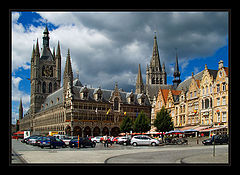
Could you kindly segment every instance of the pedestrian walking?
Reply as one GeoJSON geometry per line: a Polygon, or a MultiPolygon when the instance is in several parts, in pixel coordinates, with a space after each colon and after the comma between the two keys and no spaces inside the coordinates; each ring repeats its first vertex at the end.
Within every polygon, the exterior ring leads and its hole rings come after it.
{"type": "Polygon", "coordinates": [[[104,138],[104,147],[108,147],[108,139],[107,134],[104,138]]]}

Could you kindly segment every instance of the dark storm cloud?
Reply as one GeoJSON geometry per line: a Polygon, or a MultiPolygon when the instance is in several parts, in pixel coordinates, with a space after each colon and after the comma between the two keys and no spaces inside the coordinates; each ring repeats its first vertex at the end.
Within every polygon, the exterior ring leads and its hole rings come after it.
{"type": "MultiPolygon", "coordinates": [[[[178,48],[179,61],[181,64],[197,57],[204,57],[211,56],[219,48],[227,44],[228,22],[228,16],[227,12],[141,12],[103,12],[99,13],[95,12],[91,13],[84,12],[78,13],[73,12],[68,17],[68,21],[64,20],[64,15],[60,14],[61,18],[57,18],[57,16],[45,15],[51,23],[54,23],[60,26],[72,22],[74,26],[78,27],[80,31],[83,28],[87,29],[87,34],[92,35],[91,32],[99,33],[108,39],[105,43],[98,42],[96,45],[94,36],[87,39],[86,43],[79,45],[72,42],[68,43],[69,47],[73,44],[72,55],[73,62],[80,71],[83,83],[91,84],[96,87],[99,82],[106,87],[111,83],[113,84],[117,81],[122,83],[122,87],[128,90],[135,85],[133,80],[137,75],[137,65],[141,63],[143,77],[145,77],[146,64],[149,64],[151,58],[152,52],[154,31],[156,30],[160,55],[161,63],[165,63],[168,75],[172,77],[172,67],[176,56],[175,48],[178,48]],[[111,80],[112,76],[116,80],[111,80]],[[127,74],[133,77],[126,76],[127,74]]],[[[81,34],[76,43],[84,39],[81,34]]]]}

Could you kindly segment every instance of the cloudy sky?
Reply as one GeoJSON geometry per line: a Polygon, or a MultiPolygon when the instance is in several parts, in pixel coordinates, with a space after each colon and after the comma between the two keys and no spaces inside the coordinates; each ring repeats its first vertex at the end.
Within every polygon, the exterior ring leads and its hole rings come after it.
{"type": "Polygon", "coordinates": [[[228,12],[122,12],[21,12],[15,11],[11,13],[12,19],[12,88],[12,120],[13,124],[18,117],[18,108],[20,96],[23,101],[24,113],[29,109],[30,95],[30,81],[26,79],[30,77],[30,59],[33,45],[38,38],[40,47],[42,47],[42,41],[43,31],[47,22],[50,34],[50,48],[57,47],[57,42],[60,42],[62,58],[62,75],[64,69],[67,50],[69,47],[71,56],[74,76],[78,70],[81,83],[94,87],[101,87],[107,89],[113,89],[115,82],[118,82],[118,86],[126,91],[135,90],[135,83],[137,75],[138,64],[141,64],[142,74],[145,83],[146,73],[146,65],[150,63],[152,52],[154,32],[156,31],[161,63],[165,63],[167,74],[167,78],[168,84],[172,84],[174,63],[175,63],[176,47],[178,53],[181,75],[181,79],[184,80],[190,76],[192,72],[197,73],[204,69],[204,65],[207,64],[209,69],[217,69],[219,60],[224,60],[224,66],[228,66],[228,12]]]}

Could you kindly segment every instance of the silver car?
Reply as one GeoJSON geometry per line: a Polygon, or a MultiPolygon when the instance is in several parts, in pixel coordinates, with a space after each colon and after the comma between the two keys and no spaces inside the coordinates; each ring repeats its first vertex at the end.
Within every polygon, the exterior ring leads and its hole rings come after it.
{"type": "Polygon", "coordinates": [[[150,138],[152,137],[141,135],[136,135],[138,136],[134,136],[131,140],[131,145],[135,146],[140,145],[150,145],[154,146],[159,145],[159,141],[155,139],[150,138]]]}

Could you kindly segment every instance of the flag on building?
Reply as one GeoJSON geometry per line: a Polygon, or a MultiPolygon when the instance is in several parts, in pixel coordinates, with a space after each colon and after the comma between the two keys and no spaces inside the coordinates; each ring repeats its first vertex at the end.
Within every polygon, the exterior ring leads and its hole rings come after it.
{"type": "Polygon", "coordinates": [[[108,115],[111,110],[111,107],[107,112],[106,114],[108,115]]]}

